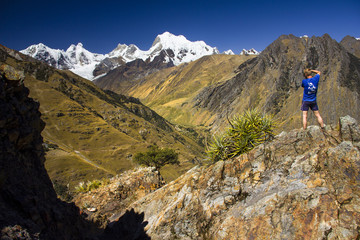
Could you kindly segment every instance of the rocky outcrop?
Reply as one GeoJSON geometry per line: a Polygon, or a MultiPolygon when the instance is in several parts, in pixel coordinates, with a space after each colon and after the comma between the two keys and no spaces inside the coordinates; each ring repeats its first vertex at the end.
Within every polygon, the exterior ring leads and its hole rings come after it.
{"type": "Polygon", "coordinates": [[[306,130],[294,130],[277,135],[273,141],[260,145],[248,153],[227,161],[220,161],[208,167],[195,167],[181,177],[134,203],[129,208],[144,216],[144,221],[149,222],[145,228],[151,239],[350,239],[358,239],[360,224],[360,155],[359,126],[355,119],[348,116],[340,119],[340,127],[328,126],[323,130],[316,126],[311,126],[306,130]]]}
{"type": "Polygon", "coordinates": [[[121,57],[117,57],[109,58],[107,57],[98,64],[95,67],[94,72],[93,70],[93,75],[95,78],[101,75],[103,75],[107,73],[111,70],[121,65],[125,64],[125,62],[123,58],[121,57]]]}
{"type": "Polygon", "coordinates": [[[124,214],[128,206],[135,201],[154,191],[163,186],[165,182],[158,171],[153,167],[148,167],[146,168],[140,168],[127,171],[110,179],[108,184],[107,184],[89,192],[83,193],[79,193],[73,200],[76,205],[80,208],[87,219],[104,227],[110,222],[116,221],[120,216],[124,214]]]}
{"type": "Polygon", "coordinates": [[[355,38],[351,36],[347,36],[343,38],[340,43],[347,51],[359,58],[360,58],[360,40],[355,38]]]}
{"type": "Polygon", "coordinates": [[[0,121],[0,194],[0,223],[1,239],[83,239],[80,229],[84,226],[77,209],[74,204],[64,203],[58,199],[44,167],[44,153],[42,145],[42,138],[40,134],[45,124],[40,118],[39,103],[28,97],[29,91],[22,83],[24,74],[7,65],[0,65],[0,106],[1,110],[0,121]],[[23,236],[23,238],[14,238],[14,236],[23,236]]]}

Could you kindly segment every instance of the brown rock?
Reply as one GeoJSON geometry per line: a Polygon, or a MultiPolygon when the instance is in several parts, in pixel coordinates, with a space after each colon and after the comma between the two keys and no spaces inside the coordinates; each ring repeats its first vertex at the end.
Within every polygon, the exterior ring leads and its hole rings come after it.
{"type": "MultiPolygon", "coordinates": [[[[356,141],[352,142],[340,138],[340,132],[331,129],[336,127],[328,127],[326,132],[315,126],[310,126],[308,130],[296,130],[281,133],[272,141],[259,146],[248,153],[227,161],[221,161],[207,167],[195,167],[181,177],[130,205],[138,214],[143,214],[148,224],[145,228],[151,239],[355,239],[359,238],[360,218],[360,152],[356,141]]],[[[358,126],[357,122],[348,125],[352,134],[358,126]]]]}

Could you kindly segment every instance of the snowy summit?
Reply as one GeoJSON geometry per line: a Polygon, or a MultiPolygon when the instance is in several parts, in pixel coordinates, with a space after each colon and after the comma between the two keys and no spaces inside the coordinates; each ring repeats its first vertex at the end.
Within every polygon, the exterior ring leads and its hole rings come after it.
{"type": "Polygon", "coordinates": [[[249,50],[243,49],[241,53],[239,54],[242,55],[247,55],[245,56],[250,55],[259,55],[259,52],[257,51],[253,48],[252,48],[249,50]]]}
{"type": "MultiPolygon", "coordinates": [[[[218,48],[209,46],[203,41],[197,41],[193,42],[186,39],[184,36],[180,35],[176,36],[168,32],[164,32],[156,37],[150,49],[145,51],[141,50],[137,46],[132,44],[128,45],[124,44],[119,44],[114,50],[107,54],[102,54],[92,53],[85,49],[82,43],[78,43],[77,45],[71,45],[66,51],[57,49],[52,49],[41,43],[36,45],[33,45],[19,52],[21,52],[34,58],[45,62],[54,67],[60,69],[68,69],[77,74],[89,80],[94,80],[94,69],[100,64],[110,59],[120,59],[125,63],[133,61],[137,59],[141,59],[145,61],[153,61],[157,56],[162,56],[162,62],[178,65],[196,60],[207,55],[219,54],[218,48]]],[[[245,50],[239,55],[259,54],[256,50],[252,49],[250,50],[245,50]]],[[[112,69],[118,67],[120,63],[118,62],[111,67],[112,69]]],[[[234,54],[230,49],[223,54],[234,54]]]]}
{"type": "Polygon", "coordinates": [[[119,44],[118,47],[109,53],[109,57],[121,57],[127,62],[137,59],[147,60],[149,57],[151,61],[163,51],[165,51],[166,57],[166,61],[169,62],[171,61],[174,65],[178,65],[182,63],[189,62],[196,60],[206,55],[218,54],[219,52],[215,46],[215,48],[208,46],[205,42],[201,41],[192,42],[188,40],[182,35],[176,36],[168,32],[162,34],[157,36],[154,41],[150,49],[146,51],[142,51],[136,46],[132,44],[128,46],[124,44],[119,44]]]}

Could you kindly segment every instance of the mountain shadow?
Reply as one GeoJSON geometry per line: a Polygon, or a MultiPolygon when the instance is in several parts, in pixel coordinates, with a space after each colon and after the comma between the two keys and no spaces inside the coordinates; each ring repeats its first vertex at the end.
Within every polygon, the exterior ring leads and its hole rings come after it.
{"type": "Polygon", "coordinates": [[[136,213],[133,209],[129,210],[131,211],[127,210],[125,214],[120,217],[118,221],[110,223],[107,227],[104,232],[100,237],[100,239],[107,240],[115,240],[119,239],[126,240],[149,240],[151,239],[147,234],[144,229],[148,222],[144,220],[144,213],[136,213]]]}
{"type": "Polygon", "coordinates": [[[85,220],[74,203],[67,203],[60,200],[57,196],[50,179],[44,166],[45,155],[41,133],[46,124],[40,119],[39,103],[28,97],[29,89],[24,86],[23,82],[24,74],[3,63],[0,67],[0,106],[2,113],[0,117],[0,213],[0,239],[50,239],[54,240],[109,239],[150,239],[146,234],[144,228],[147,224],[144,220],[144,213],[138,214],[132,210],[125,213],[118,221],[113,223],[104,231],[93,223],[85,220]]]}

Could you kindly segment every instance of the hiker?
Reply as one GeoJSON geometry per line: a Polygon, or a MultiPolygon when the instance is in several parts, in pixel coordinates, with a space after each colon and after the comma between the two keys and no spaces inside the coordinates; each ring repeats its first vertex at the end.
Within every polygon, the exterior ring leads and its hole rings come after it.
{"type": "Polygon", "coordinates": [[[321,72],[316,70],[306,69],[304,71],[304,75],[305,79],[303,80],[302,81],[302,87],[304,88],[302,104],[301,108],[303,115],[303,129],[306,130],[307,126],[307,118],[309,107],[313,111],[321,128],[324,128],[324,125],[322,117],[320,115],[318,107],[316,100],[316,96],[321,72]],[[316,74],[313,78],[312,73],[316,74]]]}

